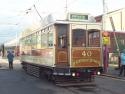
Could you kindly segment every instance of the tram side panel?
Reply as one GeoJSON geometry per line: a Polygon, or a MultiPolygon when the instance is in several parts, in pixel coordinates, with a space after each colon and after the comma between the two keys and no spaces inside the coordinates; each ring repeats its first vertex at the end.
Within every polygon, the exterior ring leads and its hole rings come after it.
{"type": "Polygon", "coordinates": [[[77,70],[75,71],[73,71],[77,74],[83,73],[83,75],[85,75],[90,74],[87,76],[91,76],[98,75],[98,73],[100,73],[100,71],[102,68],[101,52],[101,48],[82,48],[76,49],[78,48],[73,48],[72,51],[72,56],[71,67],[73,70],[77,70]]]}
{"type": "MultiPolygon", "coordinates": [[[[55,76],[59,76],[62,77],[62,76],[66,78],[69,77],[71,81],[72,79],[78,81],[76,80],[83,81],[91,81],[94,76],[95,75],[101,72],[99,71],[102,70],[102,50],[100,46],[101,42],[100,38],[101,38],[100,30],[96,29],[96,25],[93,26],[91,23],[90,27],[91,26],[95,27],[95,28],[90,30],[86,30],[87,25],[90,25],[88,24],[76,24],[72,25],[75,26],[71,32],[71,36],[70,38],[66,38],[68,39],[72,38],[72,40],[66,40],[71,42],[69,43],[71,48],[68,48],[68,46],[63,47],[59,46],[56,47],[57,49],[56,55],[57,54],[56,58],[57,58],[55,63],[56,63],[54,74],[55,76]],[[90,35],[87,35],[88,34],[90,35]]],[[[58,29],[57,32],[58,33],[59,33],[58,29]]],[[[98,28],[98,23],[97,26],[98,28]]],[[[67,34],[66,36],[68,36],[67,34]]],[[[57,44],[59,44],[58,42],[57,44]]],[[[59,43],[59,40],[58,41],[59,43]]]]}
{"type": "MultiPolygon", "coordinates": [[[[77,47],[69,47],[68,43],[70,38],[69,37],[69,29],[66,23],[61,25],[55,25],[57,30],[55,36],[56,41],[52,48],[33,49],[31,48],[35,46],[35,44],[31,44],[34,46],[30,47],[29,47],[30,45],[25,43],[22,47],[24,52],[22,56],[22,64],[25,70],[29,73],[35,76],[39,77],[42,75],[43,75],[47,76],[48,80],[50,78],[54,80],[58,80],[64,78],[62,79],[71,80],[80,81],[87,80],[91,81],[92,77],[101,65],[101,48],[99,47],[88,47],[84,45],[86,47],[81,46],[77,47]],[[58,45],[61,44],[63,44],[63,46],[58,45]],[[66,27],[66,29],[63,28],[66,27]],[[60,29],[60,34],[59,32],[60,29]],[[57,40],[58,38],[59,40],[57,40]],[[62,33],[63,32],[65,33],[62,33]],[[65,34],[67,35],[64,35],[65,34]],[[64,40],[65,39],[67,40],[64,40]],[[59,42],[60,40],[60,43],[59,42]],[[65,44],[67,45],[64,45],[65,44]]],[[[82,32],[86,30],[84,30],[78,29],[78,32],[82,32]]],[[[25,37],[25,42],[27,42],[28,37],[25,37]]],[[[77,31],[75,34],[77,35],[77,31]]],[[[45,31],[44,34],[45,36],[45,31]]],[[[85,35],[87,35],[86,33],[85,35]]],[[[84,37],[83,35],[82,37],[84,37]]],[[[87,39],[86,37],[85,39],[87,39]]]]}
{"type": "Polygon", "coordinates": [[[74,29],[71,30],[72,34],[72,41],[71,56],[71,60],[70,65],[73,72],[77,75],[79,75],[79,74],[84,76],[86,79],[87,77],[91,79],[91,77],[95,75],[100,74],[100,71],[101,73],[103,69],[102,67],[103,65],[102,60],[103,62],[102,57],[102,52],[101,43],[101,39],[102,35],[101,37],[100,25],[98,24],[86,24],[86,26],[82,25],[79,24],[77,28],[76,25],[75,25],[71,25],[76,27],[71,27],[74,29]],[[86,27],[88,28],[85,28],[86,27]]]}
{"type": "Polygon", "coordinates": [[[21,58],[22,66],[26,72],[27,72],[32,75],[39,77],[44,74],[47,73],[53,69],[54,63],[55,58],[54,53],[53,36],[53,26],[51,26],[52,30],[50,29],[49,33],[48,30],[48,28],[41,29],[35,32],[36,33],[31,33],[31,35],[29,31],[26,31],[27,33],[24,32],[24,34],[20,40],[20,46],[21,54],[21,58]],[[27,34],[29,35],[26,35],[27,34]]]}

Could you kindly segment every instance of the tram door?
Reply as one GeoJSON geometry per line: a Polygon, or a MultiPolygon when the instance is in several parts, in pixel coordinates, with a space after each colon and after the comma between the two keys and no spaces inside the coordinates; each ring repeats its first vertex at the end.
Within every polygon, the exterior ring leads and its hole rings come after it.
{"type": "Polygon", "coordinates": [[[68,58],[68,44],[69,40],[68,42],[69,37],[67,36],[69,36],[68,32],[69,34],[68,25],[64,24],[56,24],[56,66],[59,67],[64,67],[64,68],[68,66],[69,65],[68,58]]]}

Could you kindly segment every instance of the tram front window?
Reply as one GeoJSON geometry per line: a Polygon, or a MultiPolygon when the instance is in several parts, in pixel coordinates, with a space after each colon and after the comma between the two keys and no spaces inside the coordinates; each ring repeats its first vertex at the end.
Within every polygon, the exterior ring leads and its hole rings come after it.
{"type": "Polygon", "coordinates": [[[88,46],[91,47],[100,47],[100,31],[98,30],[89,30],[88,33],[88,46]]]}
{"type": "Polygon", "coordinates": [[[86,45],[86,31],[82,29],[73,29],[72,32],[72,46],[75,47],[85,47],[86,45]]]}

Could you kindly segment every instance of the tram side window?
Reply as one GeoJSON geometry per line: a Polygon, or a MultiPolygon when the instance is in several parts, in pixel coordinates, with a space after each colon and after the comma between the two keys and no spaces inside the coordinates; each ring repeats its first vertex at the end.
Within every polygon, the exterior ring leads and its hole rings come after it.
{"type": "Polygon", "coordinates": [[[25,38],[22,38],[20,41],[21,53],[21,55],[24,55],[25,45],[25,38]]]}
{"type": "Polygon", "coordinates": [[[97,30],[92,30],[88,31],[88,46],[91,47],[99,47],[100,45],[100,32],[97,30]]]}
{"type": "Polygon", "coordinates": [[[37,32],[37,49],[40,49],[41,47],[41,32],[39,32],[41,31],[37,32]]]}
{"type": "Polygon", "coordinates": [[[85,47],[86,45],[86,31],[82,29],[73,29],[72,32],[73,30],[72,35],[73,33],[72,38],[72,46],[75,47],[85,47]]]}
{"type": "Polygon", "coordinates": [[[61,48],[67,48],[67,43],[68,45],[67,41],[68,43],[67,38],[67,32],[68,34],[67,29],[68,31],[68,26],[66,25],[57,25],[58,37],[58,47],[61,48]]]}
{"type": "Polygon", "coordinates": [[[47,39],[48,35],[47,37],[47,32],[43,31],[45,32],[42,32],[42,37],[41,41],[42,39],[41,44],[42,48],[46,48],[48,45],[48,37],[47,39]]]}
{"type": "Polygon", "coordinates": [[[32,37],[32,49],[35,49],[36,48],[36,44],[37,40],[36,42],[37,39],[36,34],[33,34],[32,37]]]}
{"type": "Polygon", "coordinates": [[[53,46],[53,34],[54,33],[50,32],[48,34],[48,46],[51,47],[53,46]]]}

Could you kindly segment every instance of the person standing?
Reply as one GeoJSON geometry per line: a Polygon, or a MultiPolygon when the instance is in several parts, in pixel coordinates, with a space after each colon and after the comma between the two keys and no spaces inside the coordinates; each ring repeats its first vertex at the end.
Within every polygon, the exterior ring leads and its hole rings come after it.
{"type": "Polygon", "coordinates": [[[7,54],[8,52],[7,56],[9,64],[9,69],[13,69],[13,62],[14,56],[12,52],[8,51],[7,54]]]}
{"type": "Polygon", "coordinates": [[[125,49],[124,49],[121,54],[120,59],[121,57],[121,63],[120,72],[119,76],[121,76],[124,71],[124,77],[125,75],[125,49]]]}

